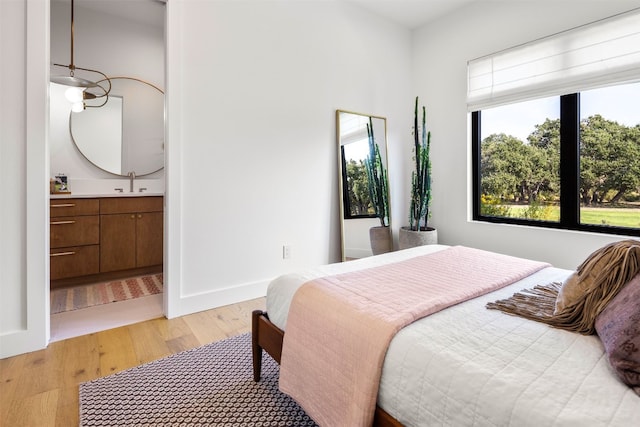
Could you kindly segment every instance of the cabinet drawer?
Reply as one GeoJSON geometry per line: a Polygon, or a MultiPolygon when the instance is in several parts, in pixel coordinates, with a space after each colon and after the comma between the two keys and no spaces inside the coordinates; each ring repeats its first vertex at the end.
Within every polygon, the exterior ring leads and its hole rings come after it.
{"type": "Polygon", "coordinates": [[[90,216],[58,217],[50,219],[50,248],[58,248],[72,246],[99,244],[100,238],[100,219],[99,215],[94,215],[90,216]]]}
{"type": "Polygon", "coordinates": [[[99,199],[54,199],[50,201],[50,218],[58,217],[82,215],[99,215],[99,199]]]}
{"type": "Polygon", "coordinates": [[[141,212],[163,212],[163,197],[159,196],[149,196],[147,197],[122,197],[104,198],[100,199],[100,214],[106,214],[136,213],[141,212]]]}
{"type": "Polygon", "coordinates": [[[99,273],[99,245],[91,245],[89,246],[67,247],[68,248],[52,249],[50,252],[50,276],[51,280],[61,279],[99,273]]]}

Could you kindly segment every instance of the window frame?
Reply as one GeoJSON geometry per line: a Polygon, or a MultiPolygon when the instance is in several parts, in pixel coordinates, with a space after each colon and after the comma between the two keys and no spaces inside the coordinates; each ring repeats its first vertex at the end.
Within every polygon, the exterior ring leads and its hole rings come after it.
{"type": "Polygon", "coordinates": [[[472,219],[476,221],[579,231],[640,237],[640,228],[632,228],[606,225],[580,224],[580,200],[579,195],[580,173],[580,92],[559,96],[560,100],[560,222],[482,215],[480,211],[481,185],[481,172],[480,168],[481,150],[481,110],[471,111],[472,165],[473,188],[472,195],[472,219]]]}

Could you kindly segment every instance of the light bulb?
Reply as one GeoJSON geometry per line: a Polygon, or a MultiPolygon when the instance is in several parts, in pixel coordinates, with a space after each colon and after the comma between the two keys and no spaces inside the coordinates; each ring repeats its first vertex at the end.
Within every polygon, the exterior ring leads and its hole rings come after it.
{"type": "Polygon", "coordinates": [[[65,92],[65,98],[70,102],[76,104],[74,103],[82,102],[83,100],[83,92],[86,88],[73,87],[69,87],[65,92]]]}
{"type": "Polygon", "coordinates": [[[73,112],[78,113],[84,111],[85,105],[84,107],[84,102],[80,101],[81,102],[77,102],[73,103],[71,110],[73,112]]]}

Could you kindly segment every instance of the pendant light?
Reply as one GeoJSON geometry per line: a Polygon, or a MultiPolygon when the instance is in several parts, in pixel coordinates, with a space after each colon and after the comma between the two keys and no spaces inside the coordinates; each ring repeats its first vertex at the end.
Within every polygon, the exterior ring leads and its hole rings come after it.
{"type": "Polygon", "coordinates": [[[69,68],[69,75],[55,75],[50,78],[51,82],[67,86],[70,88],[65,92],[65,96],[72,104],[72,111],[77,112],[81,112],[87,107],[100,107],[106,104],[108,100],[108,96],[111,89],[111,80],[103,73],[96,70],[78,67],[74,63],[74,0],[71,0],[70,50],[70,64],[68,65],[53,63],[54,66],[69,68]],[[80,70],[98,74],[103,77],[97,83],[86,79],[75,76],[75,70],[80,70]],[[104,98],[103,102],[98,105],[87,105],[84,100],[104,98]]]}

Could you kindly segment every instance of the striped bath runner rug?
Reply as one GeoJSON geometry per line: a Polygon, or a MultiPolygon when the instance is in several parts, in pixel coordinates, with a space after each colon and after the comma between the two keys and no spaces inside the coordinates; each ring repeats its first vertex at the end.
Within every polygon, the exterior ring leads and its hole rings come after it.
{"type": "Polygon", "coordinates": [[[53,290],[50,297],[51,310],[50,313],[53,314],[80,309],[112,302],[116,302],[161,293],[163,288],[163,273],[149,275],[101,283],[53,290]]]}

